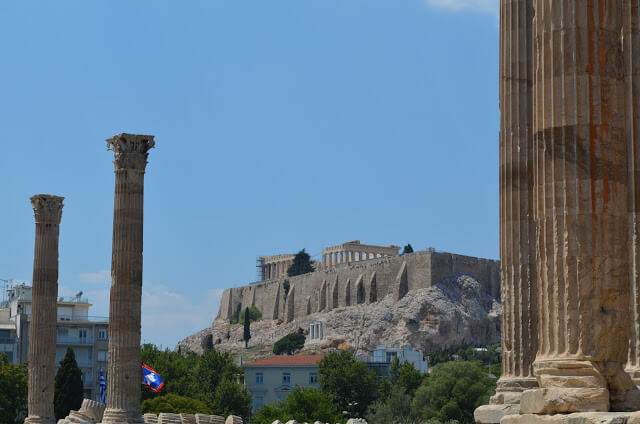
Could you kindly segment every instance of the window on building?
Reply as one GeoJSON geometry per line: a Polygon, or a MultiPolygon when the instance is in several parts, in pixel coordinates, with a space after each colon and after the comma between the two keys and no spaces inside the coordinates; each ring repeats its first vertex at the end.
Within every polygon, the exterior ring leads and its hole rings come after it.
{"type": "Polygon", "coordinates": [[[264,382],[264,374],[262,373],[256,373],[256,384],[263,384],[264,382]]]}
{"type": "Polygon", "coordinates": [[[310,384],[314,384],[318,383],[318,377],[316,372],[311,372],[309,375],[309,382],[310,384]]]}
{"type": "Polygon", "coordinates": [[[68,336],[69,332],[69,328],[67,327],[57,327],[57,335],[60,336],[68,336]]]}
{"type": "Polygon", "coordinates": [[[286,372],[282,374],[282,384],[290,385],[291,383],[291,374],[287,372],[286,372]]]}
{"type": "Polygon", "coordinates": [[[97,354],[97,360],[101,362],[106,362],[107,360],[107,351],[98,351],[97,354]]]}
{"type": "Polygon", "coordinates": [[[87,338],[88,330],[82,328],[78,330],[78,332],[79,338],[84,339],[86,339],[87,338]]]}
{"type": "Polygon", "coordinates": [[[107,336],[108,334],[107,329],[99,329],[98,332],[98,339],[103,340],[107,340],[107,336]]]}

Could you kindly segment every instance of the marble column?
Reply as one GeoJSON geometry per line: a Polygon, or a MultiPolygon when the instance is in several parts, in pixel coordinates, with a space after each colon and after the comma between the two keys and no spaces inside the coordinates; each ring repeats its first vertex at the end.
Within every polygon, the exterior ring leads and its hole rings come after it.
{"type": "Polygon", "coordinates": [[[322,259],[322,265],[325,270],[327,267],[327,255],[325,254],[323,254],[322,259]]]}
{"type": "Polygon", "coordinates": [[[629,188],[628,161],[629,151],[625,134],[625,94],[622,43],[623,0],[553,0],[535,0],[534,32],[535,42],[534,114],[535,188],[534,206],[537,229],[537,256],[539,325],[538,351],[533,368],[541,389],[524,391],[521,401],[521,412],[542,414],[590,411],[627,410],[636,408],[638,391],[623,367],[627,363],[630,325],[630,306],[623,299],[630,299],[628,193],[629,188]]]}
{"type": "Polygon", "coordinates": [[[501,119],[500,142],[500,238],[503,313],[502,320],[502,374],[497,386],[498,398],[507,396],[519,402],[518,393],[537,385],[532,366],[537,350],[537,313],[536,250],[536,229],[533,213],[534,160],[532,124],[533,118],[533,41],[532,36],[533,14],[533,0],[501,0],[500,61],[500,103],[501,119]]]}
{"type": "Polygon", "coordinates": [[[140,407],[141,387],[141,358],[140,353],[141,331],[141,305],[143,262],[143,211],[144,177],[149,151],[155,144],[153,136],[126,134],[119,134],[107,140],[107,147],[114,152],[115,182],[112,257],[109,327],[107,391],[107,405],[103,418],[103,423],[143,423],[140,407]]]}
{"type": "Polygon", "coordinates": [[[59,226],[61,219],[64,198],[50,195],[36,195],[31,198],[36,223],[32,291],[31,321],[29,335],[28,394],[28,415],[24,423],[33,424],[52,424],[56,422],[54,410],[54,397],[56,358],[56,329],[57,315],[59,226]]]}
{"type": "Polygon", "coordinates": [[[625,60],[626,109],[626,134],[630,151],[629,155],[630,195],[631,257],[631,311],[632,315],[629,360],[627,371],[632,377],[636,385],[640,384],[640,4],[634,0],[625,0],[623,15],[625,16],[623,35],[623,48],[625,60]]]}
{"type": "Polygon", "coordinates": [[[537,350],[537,292],[536,269],[536,229],[533,213],[534,162],[532,125],[533,121],[533,40],[532,36],[533,14],[533,0],[500,0],[500,113],[500,224],[501,296],[503,308],[502,321],[502,374],[497,384],[496,395],[491,398],[490,403],[475,410],[474,415],[477,423],[499,423],[503,416],[520,413],[520,399],[524,390],[537,387],[532,366],[537,350]]]}

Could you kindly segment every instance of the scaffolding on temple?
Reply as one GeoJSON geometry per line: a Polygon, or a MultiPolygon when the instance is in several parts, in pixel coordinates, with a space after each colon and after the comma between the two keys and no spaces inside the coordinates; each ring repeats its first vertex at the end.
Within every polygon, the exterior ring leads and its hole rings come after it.
{"type": "Polygon", "coordinates": [[[265,279],[264,272],[264,258],[262,257],[257,257],[256,260],[256,265],[257,281],[262,281],[265,279]]]}

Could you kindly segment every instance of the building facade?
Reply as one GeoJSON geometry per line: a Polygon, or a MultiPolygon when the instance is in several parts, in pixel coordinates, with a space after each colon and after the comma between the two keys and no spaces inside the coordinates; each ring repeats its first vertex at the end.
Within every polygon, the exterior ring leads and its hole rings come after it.
{"type": "MultiPolygon", "coordinates": [[[[57,304],[56,359],[57,365],[63,359],[69,347],[73,349],[78,365],[82,371],[84,386],[85,398],[97,400],[99,396],[99,375],[101,368],[106,376],[107,368],[108,328],[108,318],[89,316],[89,310],[92,305],[80,293],[74,297],[59,297],[57,304]]],[[[31,313],[31,286],[21,284],[7,290],[7,299],[0,307],[0,353],[6,353],[12,363],[23,363],[29,361],[29,329],[31,313]]]]}
{"type": "Polygon", "coordinates": [[[260,409],[263,405],[282,401],[291,393],[296,386],[305,387],[319,387],[318,380],[318,365],[324,355],[306,355],[294,356],[280,355],[248,363],[243,364],[245,384],[253,399],[253,411],[260,409]]]}
{"type": "Polygon", "coordinates": [[[386,378],[390,377],[390,370],[392,362],[397,358],[402,362],[410,362],[414,368],[422,373],[428,373],[428,366],[427,362],[424,358],[424,354],[422,350],[417,350],[410,346],[404,346],[400,348],[391,348],[384,345],[378,345],[373,353],[369,355],[358,355],[357,359],[365,363],[368,368],[375,371],[379,378],[385,377],[386,378]]]}

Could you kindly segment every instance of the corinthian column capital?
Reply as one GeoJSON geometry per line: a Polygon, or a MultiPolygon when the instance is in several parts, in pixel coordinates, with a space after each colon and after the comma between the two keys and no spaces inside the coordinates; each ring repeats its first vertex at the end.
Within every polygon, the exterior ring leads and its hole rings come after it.
{"type": "Polygon", "coordinates": [[[30,198],[34,210],[35,222],[37,223],[52,224],[60,224],[64,197],[45,194],[38,194],[40,195],[35,195],[30,198]]]}
{"type": "Polygon", "coordinates": [[[155,146],[154,136],[146,135],[140,135],[123,133],[114,136],[106,140],[107,144],[107,149],[114,152],[114,163],[116,171],[127,169],[144,171],[146,167],[148,155],[148,151],[155,146]]]}

